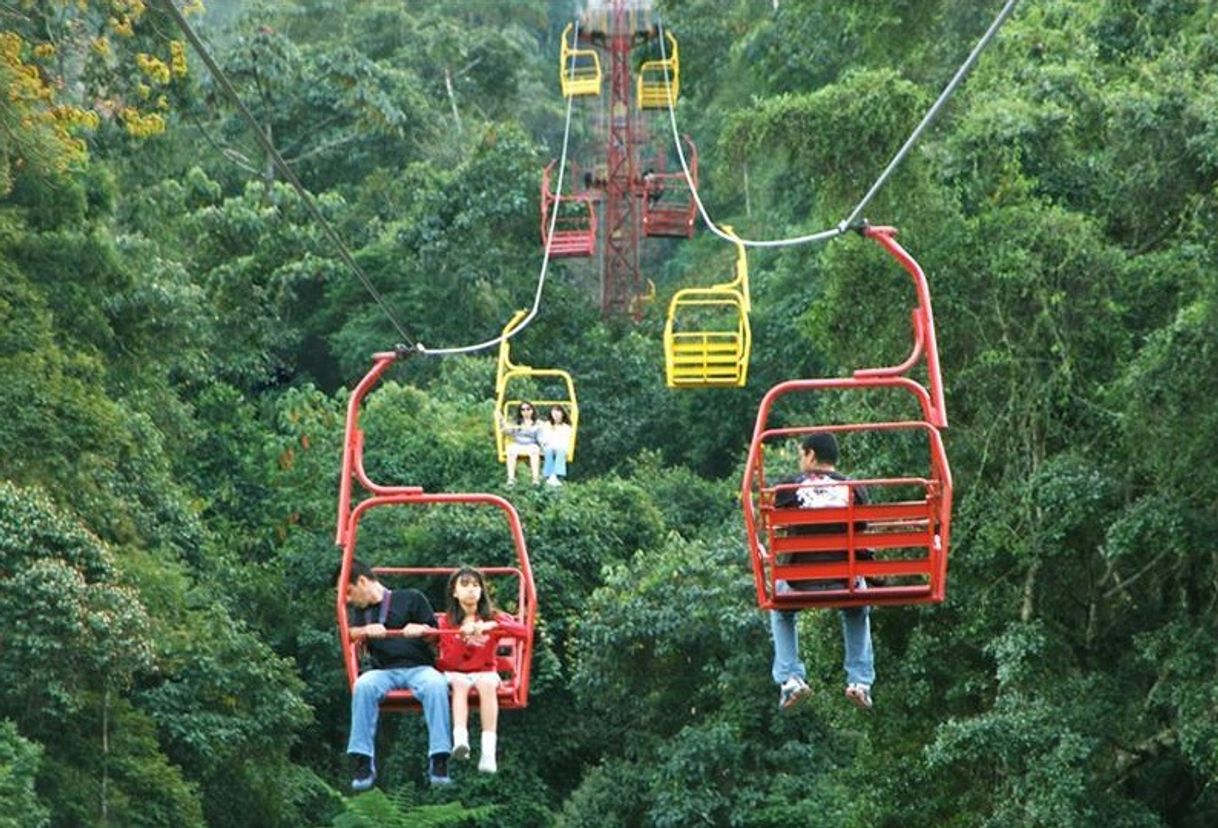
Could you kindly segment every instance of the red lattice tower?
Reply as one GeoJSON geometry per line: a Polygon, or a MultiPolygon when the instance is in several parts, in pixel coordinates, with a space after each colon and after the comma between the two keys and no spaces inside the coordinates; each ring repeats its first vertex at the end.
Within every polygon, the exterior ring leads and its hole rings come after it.
{"type": "Polygon", "coordinates": [[[640,269],[640,245],[642,238],[640,195],[639,152],[647,140],[634,101],[631,53],[636,45],[654,36],[650,5],[636,0],[610,0],[598,4],[601,13],[591,13],[585,18],[589,25],[581,35],[606,51],[609,59],[609,88],[608,115],[605,133],[605,179],[602,183],[603,247],[601,290],[603,314],[607,316],[626,314],[637,307],[636,297],[644,293],[645,284],[640,269]]]}

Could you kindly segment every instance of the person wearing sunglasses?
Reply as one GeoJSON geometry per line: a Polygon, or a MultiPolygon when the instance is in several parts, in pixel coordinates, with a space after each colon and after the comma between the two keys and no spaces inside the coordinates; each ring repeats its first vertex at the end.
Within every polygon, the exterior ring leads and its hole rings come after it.
{"type": "Polygon", "coordinates": [[[503,431],[512,437],[506,448],[507,486],[514,486],[516,482],[516,468],[519,460],[523,455],[529,459],[532,481],[536,486],[540,481],[541,434],[541,425],[535,418],[534,406],[528,402],[521,402],[518,408],[515,425],[503,422],[503,415],[499,414],[503,431]]]}

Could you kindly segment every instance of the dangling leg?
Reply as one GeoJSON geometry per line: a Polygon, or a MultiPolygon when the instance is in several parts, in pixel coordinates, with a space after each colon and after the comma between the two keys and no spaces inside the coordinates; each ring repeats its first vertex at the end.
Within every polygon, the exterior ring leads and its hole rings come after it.
{"type": "Polygon", "coordinates": [[[497,676],[483,675],[476,680],[479,696],[481,723],[481,749],[478,770],[487,773],[497,773],[497,762],[496,757],[498,705],[497,691],[499,680],[497,676]]]}
{"type": "Polygon", "coordinates": [[[433,784],[447,784],[451,782],[447,769],[447,759],[452,749],[450,707],[448,695],[448,682],[432,666],[409,668],[409,687],[421,703],[429,737],[429,781],[433,784]]]}
{"type": "Polygon", "coordinates": [[[861,708],[870,708],[872,703],[870,690],[875,678],[874,659],[869,620],[870,606],[861,606],[841,610],[842,625],[845,655],[844,664],[847,680],[846,696],[861,708]]]}
{"type": "Polygon", "coordinates": [[[401,686],[395,679],[394,670],[370,670],[358,677],[353,689],[351,704],[351,722],[347,753],[375,756],[375,737],[379,721],[380,703],[389,691],[401,686]]]}
{"type": "Polygon", "coordinates": [[[470,684],[463,674],[454,677],[450,682],[450,687],[452,699],[453,749],[453,758],[460,760],[467,759],[470,752],[468,726],[468,699],[470,684]]]}
{"type": "Polygon", "coordinates": [[[506,462],[507,482],[508,486],[516,484],[516,467],[519,457],[519,447],[515,444],[509,444],[506,449],[506,462]]]}
{"type": "Polygon", "coordinates": [[[798,659],[798,635],[796,627],[796,615],[795,611],[773,610],[770,614],[773,648],[772,676],[775,683],[781,685],[792,677],[806,679],[805,665],[798,659]]]}
{"type": "Polygon", "coordinates": [[[375,783],[375,737],[379,721],[380,703],[388,692],[404,685],[405,677],[399,670],[370,670],[357,679],[352,691],[350,732],[347,751],[353,758],[356,767],[352,782],[352,790],[361,791],[368,790],[375,783]]]}

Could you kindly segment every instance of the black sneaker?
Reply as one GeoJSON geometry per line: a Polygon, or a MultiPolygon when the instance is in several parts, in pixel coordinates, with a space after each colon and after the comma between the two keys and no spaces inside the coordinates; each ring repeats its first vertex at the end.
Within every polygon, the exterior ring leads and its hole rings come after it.
{"type": "Polygon", "coordinates": [[[448,762],[449,754],[445,753],[437,753],[430,757],[428,778],[431,785],[446,785],[451,784],[452,780],[448,773],[448,762]]]}
{"type": "Polygon", "coordinates": [[[362,792],[370,789],[374,784],[376,775],[372,757],[362,754],[351,754],[353,767],[353,776],[351,784],[352,789],[357,792],[362,792]]]}

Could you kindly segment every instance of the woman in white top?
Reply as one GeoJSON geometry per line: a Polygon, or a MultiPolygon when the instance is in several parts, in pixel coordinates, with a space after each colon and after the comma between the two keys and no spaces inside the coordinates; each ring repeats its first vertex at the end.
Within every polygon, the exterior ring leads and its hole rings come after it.
{"type": "Polygon", "coordinates": [[[503,424],[503,430],[512,436],[512,441],[506,445],[507,481],[508,486],[516,485],[516,468],[519,458],[523,455],[529,458],[532,480],[535,485],[539,483],[539,461],[541,450],[540,438],[541,426],[535,419],[534,409],[531,403],[523,402],[519,405],[516,425],[503,424]]]}
{"type": "Polygon", "coordinates": [[[549,485],[557,486],[562,484],[562,480],[566,475],[566,463],[572,437],[572,428],[567,420],[566,411],[562,406],[554,405],[549,412],[549,419],[543,426],[541,438],[544,457],[544,468],[542,473],[549,485]]]}

